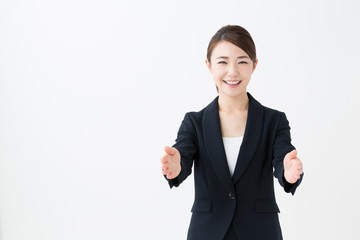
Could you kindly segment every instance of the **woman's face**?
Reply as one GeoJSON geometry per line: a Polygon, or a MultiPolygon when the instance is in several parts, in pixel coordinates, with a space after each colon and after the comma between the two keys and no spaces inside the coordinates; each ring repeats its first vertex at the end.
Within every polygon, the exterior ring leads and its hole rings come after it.
{"type": "Polygon", "coordinates": [[[221,41],[213,49],[210,61],[206,60],[207,67],[208,67],[213,77],[215,83],[218,88],[219,94],[224,94],[230,97],[235,97],[245,93],[246,95],[246,88],[250,80],[251,76],[255,69],[257,64],[257,59],[255,63],[251,60],[247,53],[240,48],[233,44],[227,41],[221,41]]]}

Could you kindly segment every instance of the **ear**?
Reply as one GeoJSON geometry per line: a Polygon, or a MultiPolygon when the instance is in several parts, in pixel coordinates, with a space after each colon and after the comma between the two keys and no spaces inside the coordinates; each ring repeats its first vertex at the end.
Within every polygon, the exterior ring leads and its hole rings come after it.
{"type": "Polygon", "coordinates": [[[205,59],[205,63],[209,71],[212,72],[211,65],[211,63],[207,60],[209,59],[205,59]]]}
{"type": "Polygon", "coordinates": [[[254,72],[256,68],[258,63],[258,59],[256,59],[256,60],[253,64],[253,68],[252,72],[254,72]]]}

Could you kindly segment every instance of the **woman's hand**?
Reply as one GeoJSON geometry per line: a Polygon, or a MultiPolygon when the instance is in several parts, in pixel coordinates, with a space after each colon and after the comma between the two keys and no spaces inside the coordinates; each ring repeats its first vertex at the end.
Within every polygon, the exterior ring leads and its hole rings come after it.
{"type": "Polygon", "coordinates": [[[297,158],[297,152],[298,151],[294,150],[290,152],[285,155],[283,163],[284,163],[284,176],[287,182],[292,184],[296,182],[300,177],[300,176],[303,172],[303,165],[299,158],[297,158]]]}
{"type": "Polygon", "coordinates": [[[175,148],[171,148],[167,146],[164,147],[165,153],[165,154],[161,159],[161,164],[162,174],[166,175],[167,178],[170,179],[176,178],[179,174],[181,170],[180,159],[180,155],[179,151],[175,148]]]}

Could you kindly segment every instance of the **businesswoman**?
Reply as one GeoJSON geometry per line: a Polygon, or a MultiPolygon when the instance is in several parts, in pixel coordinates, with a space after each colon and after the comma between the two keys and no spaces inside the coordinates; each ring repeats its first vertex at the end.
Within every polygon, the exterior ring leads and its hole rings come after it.
{"type": "Polygon", "coordinates": [[[191,210],[192,215],[188,233],[188,240],[204,240],[239,239],[250,240],[276,240],[283,239],[278,217],[279,209],[275,199],[273,178],[273,174],[286,192],[294,194],[303,177],[302,163],[297,156],[297,152],[291,142],[289,123],[284,113],[264,106],[257,101],[247,90],[247,86],[258,63],[255,45],[248,31],[239,26],[229,25],[221,28],[212,38],[208,46],[206,64],[213,77],[218,93],[217,97],[207,106],[199,112],[187,112],[178,131],[176,142],[172,148],[165,146],[165,154],[161,160],[162,173],[168,182],[170,187],[178,187],[191,173],[194,165],[195,199],[191,210]]]}

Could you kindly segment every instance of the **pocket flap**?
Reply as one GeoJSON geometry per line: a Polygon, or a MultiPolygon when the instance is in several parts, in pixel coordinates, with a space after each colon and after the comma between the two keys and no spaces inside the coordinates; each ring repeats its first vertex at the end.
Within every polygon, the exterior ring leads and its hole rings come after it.
{"type": "Polygon", "coordinates": [[[211,210],[211,200],[207,199],[196,199],[192,207],[191,212],[210,212],[211,210]]]}
{"type": "Polygon", "coordinates": [[[255,203],[255,211],[258,212],[270,212],[268,213],[274,212],[272,213],[276,212],[280,213],[280,211],[276,202],[274,201],[276,200],[256,200],[255,203]]]}

